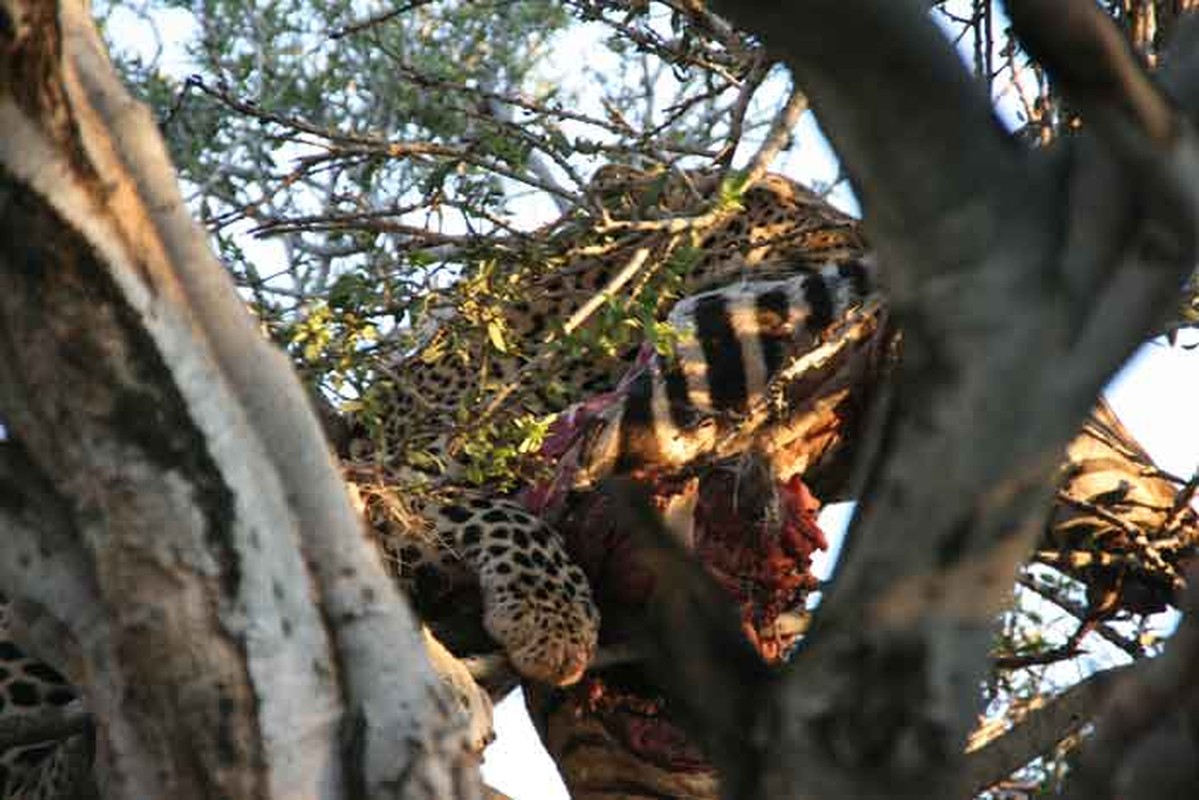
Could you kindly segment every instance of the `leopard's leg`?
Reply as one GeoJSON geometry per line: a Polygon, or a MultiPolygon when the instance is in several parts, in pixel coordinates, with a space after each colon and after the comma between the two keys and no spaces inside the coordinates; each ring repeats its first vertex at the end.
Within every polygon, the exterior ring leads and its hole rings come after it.
{"type": "MultiPolygon", "coordinates": [[[[0,797],[4,800],[65,800],[95,796],[95,786],[91,776],[92,740],[90,732],[82,732],[65,738],[29,742],[9,747],[0,753],[0,797]]],[[[8,601],[0,595],[0,729],[12,730],[12,723],[48,710],[61,709],[77,700],[76,693],[56,670],[26,653],[11,637],[11,611],[8,601]]]]}
{"type": "MultiPolygon", "coordinates": [[[[402,526],[390,525],[382,544],[398,565],[397,576],[413,591],[420,593],[430,583],[474,582],[481,593],[484,630],[503,647],[516,670],[524,677],[561,686],[578,681],[595,652],[600,618],[584,573],[567,555],[562,538],[550,526],[515,503],[474,492],[456,491],[449,500],[421,500],[415,509],[428,526],[426,531],[401,530],[402,526]]],[[[368,501],[367,512],[377,530],[388,525],[368,501]]]]}

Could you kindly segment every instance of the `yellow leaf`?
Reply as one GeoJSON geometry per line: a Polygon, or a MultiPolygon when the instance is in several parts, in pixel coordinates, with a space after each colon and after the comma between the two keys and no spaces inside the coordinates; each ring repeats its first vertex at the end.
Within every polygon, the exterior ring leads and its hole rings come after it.
{"type": "Polygon", "coordinates": [[[504,340],[502,327],[499,322],[493,320],[488,322],[487,327],[487,334],[491,343],[496,350],[502,353],[508,353],[507,345],[504,340]]]}

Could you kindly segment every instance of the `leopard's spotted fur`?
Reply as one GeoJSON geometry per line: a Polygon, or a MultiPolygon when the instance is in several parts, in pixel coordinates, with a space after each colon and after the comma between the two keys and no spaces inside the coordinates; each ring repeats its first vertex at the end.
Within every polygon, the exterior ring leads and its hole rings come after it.
{"type": "MultiPolygon", "coordinates": [[[[90,786],[87,772],[90,767],[90,737],[86,734],[78,734],[65,741],[54,740],[11,747],[0,753],[0,797],[24,800],[56,800],[84,795],[84,785],[90,786]]],[[[9,720],[36,713],[45,708],[66,706],[76,700],[77,695],[58,671],[27,653],[12,639],[10,631],[10,610],[8,600],[0,594],[0,719],[9,720]]]]}
{"type": "Polygon", "coordinates": [[[836,211],[811,191],[779,175],[768,175],[742,191],[739,205],[723,212],[710,213],[719,186],[714,176],[703,173],[649,173],[613,165],[600,170],[591,186],[604,202],[610,233],[597,234],[594,222],[581,229],[572,221],[546,234],[549,245],[536,266],[499,270],[492,287],[509,299],[494,327],[505,336],[507,352],[499,352],[477,326],[464,342],[452,324],[436,332],[419,352],[380,368],[385,399],[375,413],[386,425],[368,446],[376,460],[393,466],[416,463],[424,470],[432,460],[458,475],[454,437],[477,422],[481,410],[502,406],[490,419],[502,421],[523,413],[539,416],[559,411],[575,401],[613,387],[626,369],[639,341],[614,354],[590,348],[572,355],[568,350],[553,350],[560,326],[606,286],[642,248],[649,252],[644,265],[616,296],[656,298],[657,316],[662,319],[678,299],[745,279],[778,279],[862,254],[865,246],[853,219],[836,211]],[[667,221],[689,220],[692,227],[667,221]]]}
{"type": "Polygon", "coordinates": [[[465,585],[477,584],[481,592],[483,628],[494,640],[503,644],[514,667],[524,676],[552,684],[572,683],[579,678],[595,650],[600,620],[585,577],[567,556],[561,538],[551,527],[514,502],[466,490],[456,490],[446,497],[408,500],[402,510],[396,507],[398,499],[387,489],[363,494],[366,517],[379,536],[380,546],[396,577],[415,599],[426,620],[435,615],[437,603],[465,585]]]}
{"type": "MultiPolygon", "coordinates": [[[[546,233],[548,268],[518,266],[492,274],[492,288],[511,298],[498,323],[507,344],[506,353],[494,347],[484,325],[463,329],[452,321],[469,315],[464,307],[420,351],[379,370],[386,377],[372,407],[385,422],[381,435],[360,443],[352,461],[395,474],[412,452],[433,451],[442,465],[455,463],[450,441],[457,430],[477,421],[484,409],[499,408],[493,419],[554,413],[579,400],[613,388],[628,368],[639,341],[617,355],[557,351],[551,341],[561,325],[619,274],[641,248],[648,253],[645,264],[622,289],[626,296],[642,292],[662,319],[680,299],[743,280],[763,281],[816,273],[827,263],[854,260],[865,248],[853,220],[835,211],[810,191],[780,176],[768,175],[743,191],[738,207],[713,211],[720,188],[716,175],[702,172],[657,174],[615,166],[600,169],[588,190],[604,208],[600,220],[580,228],[576,221],[546,233]],[[497,399],[509,391],[512,395],[501,406],[497,399]]],[[[381,545],[421,607],[431,608],[458,586],[477,585],[482,591],[484,624],[524,676],[559,684],[576,680],[593,651],[599,619],[583,574],[567,561],[558,534],[508,501],[477,494],[450,501],[425,501],[418,514],[391,514],[384,495],[367,493],[367,511],[381,537],[381,545]]]]}

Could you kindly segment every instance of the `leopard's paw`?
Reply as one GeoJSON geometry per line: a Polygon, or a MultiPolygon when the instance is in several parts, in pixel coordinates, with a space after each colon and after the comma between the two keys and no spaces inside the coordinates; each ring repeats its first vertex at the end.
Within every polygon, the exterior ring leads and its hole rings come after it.
{"type": "Polygon", "coordinates": [[[555,563],[554,555],[535,550],[521,554],[511,563],[500,562],[485,570],[481,577],[484,607],[484,627],[502,645],[516,670],[524,677],[555,685],[568,685],[580,680],[595,652],[600,620],[585,576],[579,568],[563,560],[555,563]]]}

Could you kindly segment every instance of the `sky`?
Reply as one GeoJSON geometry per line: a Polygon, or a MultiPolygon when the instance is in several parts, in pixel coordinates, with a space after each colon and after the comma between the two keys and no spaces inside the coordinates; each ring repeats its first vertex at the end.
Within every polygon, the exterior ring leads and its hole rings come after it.
{"type": "MultiPolygon", "coordinates": [[[[1177,347],[1158,340],[1142,347],[1111,382],[1106,393],[1118,415],[1163,469],[1186,478],[1199,469],[1199,417],[1196,400],[1199,389],[1199,335],[1191,332],[1177,347]]],[[[517,692],[497,706],[495,720],[497,740],[488,750],[482,772],[486,781],[515,800],[566,800],[567,796],[552,762],[541,748],[517,692]]],[[[162,42],[161,70],[181,81],[193,69],[180,45],[195,29],[188,10],[165,9],[145,18],[120,10],[108,19],[110,41],[121,41],[124,46],[150,55],[162,42]]],[[[829,184],[838,176],[835,158],[809,113],[803,118],[795,134],[795,147],[783,154],[775,168],[803,182],[829,184]]],[[[830,574],[843,531],[853,510],[849,503],[827,509],[821,521],[833,544],[832,552],[821,557],[815,567],[822,576],[830,574]]],[[[593,63],[602,67],[602,58],[608,57],[595,48],[604,31],[585,27],[562,37],[559,46],[564,53],[596,53],[593,63]]],[[[846,189],[840,187],[831,199],[852,210],[854,202],[846,189]]],[[[1013,123],[1011,103],[1000,103],[1001,116],[1013,123]]],[[[554,63],[577,63],[577,54],[554,63]]],[[[569,79],[565,71],[562,75],[546,74],[547,79],[569,79]]],[[[263,253],[280,251],[266,248],[263,253]]]]}

